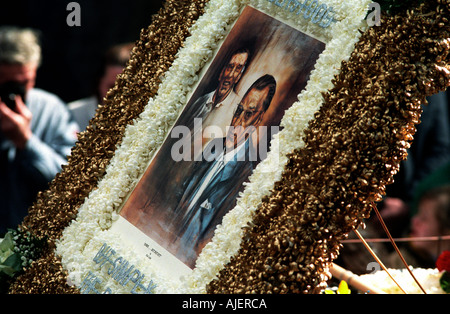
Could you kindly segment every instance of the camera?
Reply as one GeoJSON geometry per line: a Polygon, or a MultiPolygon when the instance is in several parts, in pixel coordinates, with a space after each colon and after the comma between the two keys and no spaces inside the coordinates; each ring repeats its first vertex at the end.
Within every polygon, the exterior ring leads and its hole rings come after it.
{"type": "Polygon", "coordinates": [[[19,82],[11,81],[7,82],[0,85],[0,95],[1,101],[5,103],[11,110],[15,110],[16,106],[15,98],[17,94],[18,95],[21,96],[22,100],[25,101],[25,86],[19,82]]]}

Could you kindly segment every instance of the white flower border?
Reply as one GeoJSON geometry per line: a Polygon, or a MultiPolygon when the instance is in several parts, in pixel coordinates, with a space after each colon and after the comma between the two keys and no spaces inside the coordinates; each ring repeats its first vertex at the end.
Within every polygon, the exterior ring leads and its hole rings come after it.
{"type": "MultiPolygon", "coordinates": [[[[80,208],[76,219],[65,229],[62,237],[57,243],[56,254],[61,257],[64,268],[69,272],[69,281],[79,286],[88,272],[101,272],[92,260],[104,242],[112,246],[117,253],[146,274],[146,280],[157,283],[154,293],[205,293],[207,285],[239,249],[242,235],[242,227],[246,226],[263,197],[269,194],[274,183],[279,179],[287,161],[287,154],[304,145],[302,138],[304,130],[323,101],[321,93],[332,88],[332,80],[339,71],[342,61],[348,59],[360,35],[359,29],[363,30],[368,26],[364,20],[370,0],[324,0],[318,1],[334,8],[336,21],[327,28],[320,27],[299,16],[294,15],[276,5],[268,0],[211,0],[207,6],[206,13],[202,15],[191,29],[191,35],[180,50],[172,66],[166,73],[157,95],[151,99],[140,117],[126,129],[122,143],[116,150],[105,175],[80,208]],[[326,48],[317,61],[305,90],[299,95],[298,100],[286,113],[282,121],[283,130],[273,140],[272,149],[265,160],[258,165],[238,200],[236,207],[225,216],[221,225],[217,227],[214,238],[203,250],[191,275],[182,282],[173,282],[163,276],[153,264],[136,257],[126,244],[120,240],[120,236],[109,231],[112,224],[118,217],[118,212],[125,198],[136,184],[153,156],[162,144],[199,79],[198,74],[202,68],[213,56],[215,50],[229,31],[229,27],[236,19],[244,6],[249,4],[258,9],[326,42],[326,48]]],[[[128,293],[130,289],[120,285],[105,275],[100,285],[110,288],[114,293],[128,293]]]]}
{"type": "MultiPolygon", "coordinates": [[[[359,279],[366,283],[369,286],[378,288],[388,294],[403,294],[404,290],[407,294],[421,294],[423,293],[407,269],[388,269],[388,274],[385,270],[381,270],[374,273],[360,275],[359,279]],[[390,276],[394,278],[396,282],[393,281],[390,276]],[[402,287],[403,291],[400,289],[402,287]]],[[[442,288],[440,284],[440,279],[443,273],[435,268],[431,268],[427,269],[423,268],[415,268],[410,265],[410,270],[413,272],[414,276],[425,290],[427,294],[447,294],[442,288]]]]}

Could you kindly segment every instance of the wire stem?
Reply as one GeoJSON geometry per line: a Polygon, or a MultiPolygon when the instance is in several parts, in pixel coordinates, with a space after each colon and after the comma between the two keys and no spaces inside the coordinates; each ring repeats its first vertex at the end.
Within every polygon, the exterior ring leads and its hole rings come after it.
{"type": "Polygon", "coordinates": [[[425,290],[416,278],[410,268],[397,246],[388,229],[382,217],[375,204],[372,201],[372,206],[379,220],[389,239],[395,250],[401,259],[406,268],[412,277],[424,294],[426,294],[425,290]]]}
{"type": "Polygon", "coordinates": [[[363,243],[369,252],[373,257],[376,261],[383,269],[394,282],[405,295],[406,293],[393,277],[390,273],[386,267],[378,257],[374,251],[372,249],[367,243],[360,233],[355,229],[354,231],[363,243]]]}

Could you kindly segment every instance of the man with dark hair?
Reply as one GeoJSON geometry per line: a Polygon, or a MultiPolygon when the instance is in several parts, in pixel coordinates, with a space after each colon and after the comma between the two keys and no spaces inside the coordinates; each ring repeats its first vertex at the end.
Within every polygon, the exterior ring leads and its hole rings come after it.
{"type": "MultiPolygon", "coordinates": [[[[249,61],[250,53],[248,49],[240,49],[232,52],[222,68],[218,80],[218,87],[213,91],[200,97],[185,110],[178,119],[176,127],[172,130],[172,134],[164,143],[145,174],[141,182],[148,187],[144,193],[142,189],[136,189],[121,211],[121,215],[138,225],[141,220],[135,213],[139,211],[146,213],[155,212],[159,215],[165,215],[176,207],[182,195],[181,185],[191,169],[196,156],[202,156],[202,133],[193,126],[196,118],[201,122],[210,114],[220,113],[215,120],[210,122],[218,125],[229,126],[239,99],[235,92],[234,88],[244,73],[249,61]],[[173,131],[180,126],[187,130],[187,134],[178,140],[173,131]],[[194,142],[199,138],[199,146],[194,142]],[[167,210],[159,212],[160,207],[167,210]],[[174,149],[174,147],[183,147],[183,149],[174,149]],[[164,194],[159,191],[170,191],[164,194]],[[194,147],[200,147],[196,152],[194,147]]],[[[218,137],[223,138],[226,133],[224,132],[218,137]]],[[[165,217],[160,219],[166,221],[165,217]]],[[[173,219],[170,216],[167,220],[173,219]]]]}
{"type": "Polygon", "coordinates": [[[212,237],[216,226],[221,223],[223,216],[234,207],[238,193],[243,189],[243,183],[251,174],[257,161],[252,162],[253,156],[257,156],[256,148],[258,140],[257,130],[263,120],[264,115],[272,102],[276,89],[276,82],[272,75],[265,75],[254,82],[240,102],[234,115],[226,137],[214,139],[203,151],[204,159],[195,164],[183,187],[184,193],[175,211],[175,221],[177,237],[174,242],[179,242],[179,250],[176,255],[188,265],[193,268],[196,258],[206,244],[212,237]]]}
{"type": "Polygon", "coordinates": [[[13,27],[1,27],[0,32],[0,148],[0,235],[7,232],[8,228],[14,229],[21,223],[38,192],[47,188],[49,183],[60,170],[76,141],[76,133],[79,129],[63,102],[56,96],[40,89],[35,88],[36,73],[41,61],[41,49],[37,33],[30,29],[21,29],[13,27]]]}
{"type": "Polygon", "coordinates": [[[204,122],[208,125],[216,125],[224,128],[230,124],[235,108],[237,101],[237,95],[234,89],[241,79],[250,60],[250,51],[244,47],[233,52],[227,63],[222,69],[219,76],[217,89],[197,100],[193,107],[198,106],[199,102],[205,103],[202,114],[199,118],[205,118],[204,122]],[[207,121],[211,121],[208,124],[207,121]]]}
{"type": "Polygon", "coordinates": [[[193,156],[185,156],[185,160],[196,160],[196,156],[201,152],[195,149],[205,147],[210,140],[218,136],[221,137],[226,133],[226,129],[230,124],[239,99],[234,89],[241,79],[250,60],[250,51],[246,48],[241,48],[234,51],[222,69],[218,78],[218,87],[213,91],[200,97],[192,104],[184,115],[184,119],[189,119],[189,124],[180,119],[180,124],[188,126],[192,133],[192,147],[194,151],[193,156]],[[201,122],[201,128],[197,128],[194,118],[201,122]],[[202,143],[195,143],[193,142],[201,139],[202,143]],[[202,137],[196,133],[202,131],[202,137]]]}

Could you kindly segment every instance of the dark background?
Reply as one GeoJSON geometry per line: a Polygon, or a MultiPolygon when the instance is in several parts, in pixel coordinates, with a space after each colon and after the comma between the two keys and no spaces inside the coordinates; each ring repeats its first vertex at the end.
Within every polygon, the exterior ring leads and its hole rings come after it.
{"type": "Polygon", "coordinates": [[[128,42],[134,42],[139,39],[141,29],[147,27],[151,24],[152,16],[157,13],[163,4],[164,0],[77,0],[81,8],[81,26],[69,27],[66,21],[67,17],[72,11],[67,11],[67,5],[73,1],[67,0],[2,0],[0,7],[0,25],[9,25],[34,28],[41,31],[41,40],[43,51],[43,62],[38,71],[37,82],[36,86],[56,94],[66,102],[68,102],[91,95],[96,75],[98,71],[103,52],[112,45],[128,42]]]}

